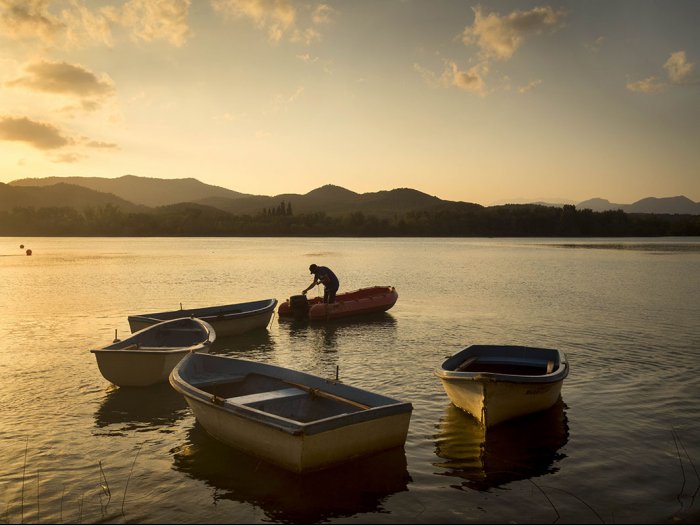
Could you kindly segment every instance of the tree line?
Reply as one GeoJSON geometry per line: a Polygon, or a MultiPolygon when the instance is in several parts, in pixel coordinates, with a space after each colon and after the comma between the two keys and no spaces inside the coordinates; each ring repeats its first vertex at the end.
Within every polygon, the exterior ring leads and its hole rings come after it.
{"type": "Polygon", "coordinates": [[[597,212],[568,205],[559,208],[536,205],[473,206],[462,208],[441,208],[397,214],[389,218],[358,212],[337,216],[323,213],[290,214],[287,206],[272,214],[267,210],[254,215],[237,215],[206,206],[182,205],[160,208],[148,213],[127,213],[112,204],[80,211],[69,207],[34,208],[20,207],[0,213],[0,235],[9,236],[29,235],[42,236],[341,236],[364,237],[380,236],[529,237],[700,236],[700,215],[630,214],[621,210],[597,212]]]}

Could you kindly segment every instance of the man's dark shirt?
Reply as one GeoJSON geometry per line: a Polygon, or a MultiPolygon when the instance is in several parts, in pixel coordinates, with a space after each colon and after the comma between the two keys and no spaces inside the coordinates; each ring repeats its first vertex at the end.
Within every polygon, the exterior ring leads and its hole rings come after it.
{"type": "Polygon", "coordinates": [[[323,283],[326,288],[333,289],[339,289],[339,281],[336,275],[328,267],[322,266],[317,266],[314,274],[317,280],[319,280],[323,283]]]}

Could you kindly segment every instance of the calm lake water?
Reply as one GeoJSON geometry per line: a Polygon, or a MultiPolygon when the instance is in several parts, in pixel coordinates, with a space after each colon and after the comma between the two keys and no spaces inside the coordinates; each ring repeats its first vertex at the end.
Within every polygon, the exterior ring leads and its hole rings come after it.
{"type": "Polygon", "coordinates": [[[4,238],[0,243],[0,522],[219,523],[246,522],[409,523],[582,523],[700,522],[700,239],[369,239],[231,238],[4,238]],[[274,298],[282,301],[311,283],[308,267],[311,262],[331,266],[341,279],[341,292],[374,285],[395,285],[400,297],[387,314],[360,320],[296,327],[274,317],[267,329],[235,338],[218,338],[215,353],[272,363],[331,378],[337,371],[343,382],[414,403],[406,447],[303,478],[289,474],[219,444],[199,427],[184,400],[167,385],[142,389],[116,389],[102,378],[91,350],[128,334],[128,314],[274,298]],[[559,348],[567,354],[572,369],[562,388],[562,401],[549,411],[494,428],[485,439],[472,419],[452,406],[433,372],[448,355],[477,343],[526,345],[559,348]],[[29,258],[19,244],[34,251],[29,258]]]}

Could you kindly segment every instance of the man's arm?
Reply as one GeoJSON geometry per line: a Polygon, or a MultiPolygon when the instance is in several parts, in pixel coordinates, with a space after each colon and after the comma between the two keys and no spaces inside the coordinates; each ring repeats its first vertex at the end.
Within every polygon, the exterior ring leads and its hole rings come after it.
{"type": "Polygon", "coordinates": [[[318,284],[318,281],[315,277],[313,281],[306,289],[305,288],[302,292],[302,295],[304,295],[311,289],[318,284]]]}

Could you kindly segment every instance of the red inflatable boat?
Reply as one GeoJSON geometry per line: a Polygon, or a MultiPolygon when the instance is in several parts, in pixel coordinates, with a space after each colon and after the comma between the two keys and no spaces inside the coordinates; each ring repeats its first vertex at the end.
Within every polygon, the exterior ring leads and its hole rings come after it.
{"type": "Polygon", "coordinates": [[[321,321],[389,310],[397,302],[398,294],[393,286],[376,286],[337,294],[333,304],[324,304],[322,296],[310,299],[303,295],[292,296],[279,306],[278,313],[280,319],[308,319],[312,321],[321,321]]]}

